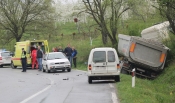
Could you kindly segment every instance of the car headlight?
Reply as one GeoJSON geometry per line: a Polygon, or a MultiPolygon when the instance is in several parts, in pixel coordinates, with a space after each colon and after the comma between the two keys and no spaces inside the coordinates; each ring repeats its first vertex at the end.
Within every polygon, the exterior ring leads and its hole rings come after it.
{"type": "Polygon", "coordinates": [[[68,61],[66,62],[64,63],[66,64],[70,64],[70,62],[68,61]]]}
{"type": "Polygon", "coordinates": [[[56,63],[50,63],[50,65],[54,65],[56,63]]]}

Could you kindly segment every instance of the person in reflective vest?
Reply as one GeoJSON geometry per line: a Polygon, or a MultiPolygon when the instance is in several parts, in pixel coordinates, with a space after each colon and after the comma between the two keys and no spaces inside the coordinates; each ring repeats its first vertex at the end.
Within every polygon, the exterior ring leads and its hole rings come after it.
{"type": "Polygon", "coordinates": [[[22,72],[26,72],[27,64],[26,51],[25,52],[24,48],[22,48],[21,60],[22,68],[23,69],[22,72]]]}
{"type": "Polygon", "coordinates": [[[37,68],[35,69],[39,69],[38,68],[37,55],[37,51],[36,48],[34,48],[31,54],[32,62],[32,69],[37,68]],[[36,67],[35,66],[36,64],[36,67]]]}

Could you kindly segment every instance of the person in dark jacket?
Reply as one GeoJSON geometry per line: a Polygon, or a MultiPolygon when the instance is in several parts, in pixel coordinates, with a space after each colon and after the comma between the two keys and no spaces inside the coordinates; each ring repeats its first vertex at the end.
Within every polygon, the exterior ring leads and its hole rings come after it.
{"type": "Polygon", "coordinates": [[[24,48],[22,48],[21,60],[22,68],[23,69],[22,72],[26,72],[27,64],[26,51],[25,52],[24,48]]]}
{"type": "Polygon", "coordinates": [[[42,51],[40,46],[38,46],[37,54],[37,58],[39,69],[37,70],[41,71],[42,69],[42,61],[43,55],[43,51],[42,51]]]}
{"type": "Polygon", "coordinates": [[[67,44],[69,45],[65,48],[64,52],[70,62],[72,68],[72,51],[73,53],[71,46],[70,48],[70,44],[67,44]]]}
{"type": "Polygon", "coordinates": [[[77,56],[76,58],[77,52],[77,51],[73,46],[72,49],[73,52],[72,53],[73,62],[75,69],[76,67],[76,60],[77,56]]]}

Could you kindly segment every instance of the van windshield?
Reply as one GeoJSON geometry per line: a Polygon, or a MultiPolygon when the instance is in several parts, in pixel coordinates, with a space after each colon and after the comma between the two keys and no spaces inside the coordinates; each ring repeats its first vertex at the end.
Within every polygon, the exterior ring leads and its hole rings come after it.
{"type": "Polygon", "coordinates": [[[97,63],[98,62],[106,62],[106,52],[104,51],[95,51],[93,54],[93,62],[97,63]]]}

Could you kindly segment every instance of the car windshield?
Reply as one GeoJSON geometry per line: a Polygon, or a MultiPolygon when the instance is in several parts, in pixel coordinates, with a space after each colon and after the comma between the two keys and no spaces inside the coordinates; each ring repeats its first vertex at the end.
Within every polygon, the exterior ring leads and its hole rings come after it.
{"type": "Polygon", "coordinates": [[[7,57],[10,56],[10,52],[5,52],[1,53],[2,58],[3,57],[7,57]]]}
{"type": "Polygon", "coordinates": [[[65,59],[66,58],[64,54],[60,53],[51,53],[50,55],[49,53],[47,58],[48,60],[59,59],[65,59]]]}

